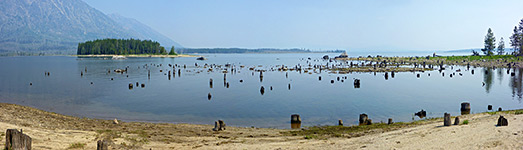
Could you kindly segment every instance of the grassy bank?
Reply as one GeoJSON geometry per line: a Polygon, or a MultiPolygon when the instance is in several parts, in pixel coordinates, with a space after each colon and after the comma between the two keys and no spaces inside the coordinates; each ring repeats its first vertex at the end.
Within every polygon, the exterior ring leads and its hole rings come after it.
{"type": "MultiPolygon", "coordinates": [[[[302,136],[306,139],[317,139],[340,138],[349,138],[358,137],[370,134],[382,133],[401,129],[414,127],[434,123],[439,123],[443,124],[443,117],[438,117],[436,118],[431,118],[410,122],[397,122],[392,124],[382,123],[375,123],[370,125],[354,126],[319,126],[305,127],[305,129],[282,132],[283,135],[296,136],[302,136]]],[[[478,115],[487,114],[491,115],[506,114],[514,114],[516,115],[523,114],[523,108],[518,110],[497,111],[493,112],[485,112],[477,114],[470,114],[473,115],[478,115]]],[[[469,124],[469,120],[464,120],[461,125],[469,124]]],[[[455,119],[455,116],[450,118],[451,120],[455,119]]]]}

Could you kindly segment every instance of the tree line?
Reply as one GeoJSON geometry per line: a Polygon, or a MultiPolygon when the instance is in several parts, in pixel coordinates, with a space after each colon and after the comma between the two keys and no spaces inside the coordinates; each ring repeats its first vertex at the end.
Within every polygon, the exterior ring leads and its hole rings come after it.
{"type": "MultiPolygon", "coordinates": [[[[512,55],[521,56],[523,56],[523,19],[519,22],[519,24],[514,27],[513,32],[510,38],[510,44],[513,48],[513,50],[512,55]]],[[[484,47],[482,50],[484,54],[488,56],[493,55],[494,55],[494,51],[496,50],[496,39],[493,32],[491,28],[490,27],[487,31],[487,35],[485,36],[484,43],[484,47]]],[[[505,45],[503,37],[501,37],[499,43],[497,47],[497,53],[498,55],[502,55],[506,54],[505,49],[505,45]]],[[[474,51],[473,50],[473,55],[478,55],[480,54],[474,51]]]]}
{"type": "Polygon", "coordinates": [[[174,46],[170,48],[172,49],[168,54],[164,47],[160,46],[160,43],[150,40],[126,39],[96,39],[98,40],[89,41],[82,43],[78,43],[77,55],[103,55],[101,54],[117,55],[143,54],[170,55],[178,55],[175,53],[174,46]]]}

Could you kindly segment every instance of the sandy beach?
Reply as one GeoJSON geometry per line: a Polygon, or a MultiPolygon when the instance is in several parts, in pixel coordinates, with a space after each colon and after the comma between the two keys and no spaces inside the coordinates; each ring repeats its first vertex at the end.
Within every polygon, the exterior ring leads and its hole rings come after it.
{"type": "MultiPolygon", "coordinates": [[[[298,134],[288,134],[293,131],[298,132],[304,131],[308,129],[275,129],[232,127],[228,126],[226,130],[217,132],[211,130],[213,126],[207,125],[155,123],[133,122],[121,122],[114,124],[112,120],[101,120],[66,116],[19,105],[0,103],[0,130],[13,129],[21,129],[33,139],[33,149],[96,149],[96,140],[111,139],[111,148],[118,149],[523,149],[523,114],[514,114],[515,110],[490,114],[485,113],[459,116],[461,121],[468,120],[469,123],[444,127],[441,119],[429,119],[412,126],[406,126],[389,130],[379,129],[373,129],[355,132],[357,136],[343,135],[339,137],[314,138],[310,139],[298,134]],[[508,126],[496,126],[497,120],[500,115],[505,116],[509,122],[508,126]]],[[[5,144],[5,138],[0,138],[0,144],[5,144]]],[[[5,132],[1,132],[1,136],[5,137],[5,132]]]]}

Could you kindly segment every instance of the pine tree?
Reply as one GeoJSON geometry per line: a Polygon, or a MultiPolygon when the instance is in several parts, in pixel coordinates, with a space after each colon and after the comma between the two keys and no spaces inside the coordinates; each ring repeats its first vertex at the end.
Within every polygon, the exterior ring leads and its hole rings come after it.
{"type": "Polygon", "coordinates": [[[505,46],[503,37],[501,37],[500,40],[499,44],[497,50],[498,48],[498,55],[503,55],[505,53],[504,48],[505,50],[505,46]]]}
{"type": "Polygon", "coordinates": [[[489,28],[486,36],[485,37],[485,41],[484,39],[485,45],[484,44],[485,48],[481,50],[485,53],[484,54],[489,56],[493,54],[492,50],[493,51],[496,47],[495,45],[495,41],[496,41],[493,33],[491,29],[492,28],[489,28]]]}
{"type": "Polygon", "coordinates": [[[170,55],[178,55],[175,53],[175,49],[174,46],[172,46],[170,51],[169,54],[170,55]]]}

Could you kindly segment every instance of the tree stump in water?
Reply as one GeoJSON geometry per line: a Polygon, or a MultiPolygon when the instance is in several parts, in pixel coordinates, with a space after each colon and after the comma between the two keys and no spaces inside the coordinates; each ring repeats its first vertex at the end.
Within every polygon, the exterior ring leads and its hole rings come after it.
{"type": "Polygon", "coordinates": [[[488,105],[487,108],[488,110],[492,110],[493,109],[492,105],[488,105]]]}
{"type": "Polygon", "coordinates": [[[450,114],[446,113],[444,113],[444,126],[450,126],[451,125],[451,121],[450,114]]]}
{"type": "Polygon", "coordinates": [[[466,102],[462,102],[464,103],[461,103],[461,107],[460,111],[461,109],[461,114],[463,115],[470,114],[471,109],[470,107],[470,103],[466,102]]]}
{"type": "Polygon", "coordinates": [[[340,118],[340,120],[338,120],[338,124],[339,126],[343,126],[343,122],[340,118]]]}
{"type": "Polygon", "coordinates": [[[103,140],[98,140],[97,143],[97,150],[109,150],[108,148],[109,144],[110,143],[105,140],[105,139],[103,140]]]}
{"type": "Polygon", "coordinates": [[[388,121],[388,125],[393,124],[393,122],[392,118],[389,118],[388,121]]]}
{"type": "Polygon", "coordinates": [[[6,138],[5,149],[8,150],[31,150],[32,138],[27,135],[22,133],[22,129],[20,132],[16,129],[7,129],[6,134],[6,138]]]}
{"type": "Polygon", "coordinates": [[[359,121],[359,125],[368,125],[372,124],[372,123],[371,119],[368,119],[368,115],[366,114],[360,114],[359,121]]]}

